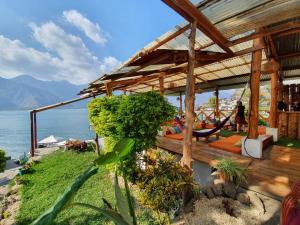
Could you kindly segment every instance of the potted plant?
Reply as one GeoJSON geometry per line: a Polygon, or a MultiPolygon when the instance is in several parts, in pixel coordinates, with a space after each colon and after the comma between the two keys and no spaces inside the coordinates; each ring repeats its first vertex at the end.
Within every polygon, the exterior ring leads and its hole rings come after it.
{"type": "Polygon", "coordinates": [[[225,182],[226,183],[230,182],[234,183],[238,185],[241,183],[245,183],[246,182],[247,172],[247,168],[241,165],[232,159],[228,158],[223,158],[217,163],[216,167],[215,167],[219,175],[219,178],[225,182]]]}

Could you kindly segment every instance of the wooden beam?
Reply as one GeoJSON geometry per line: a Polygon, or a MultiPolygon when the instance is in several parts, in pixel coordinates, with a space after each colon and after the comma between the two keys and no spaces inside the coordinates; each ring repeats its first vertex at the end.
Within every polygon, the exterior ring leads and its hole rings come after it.
{"type": "Polygon", "coordinates": [[[300,56],[300,52],[295,52],[293,53],[289,53],[281,55],[279,55],[280,60],[281,59],[284,59],[289,58],[296,57],[300,56]]]}
{"type": "Polygon", "coordinates": [[[195,48],[194,50],[196,33],[197,23],[195,20],[191,25],[191,31],[189,39],[189,52],[188,71],[186,81],[185,105],[186,121],[184,132],[183,149],[183,155],[182,162],[183,166],[188,167],[186,168],[192,169],[192,132],[194,120],[194,113],[195,91],[195,79],[194,75],[195,55],[195,48]]]}
{"type": "Polygon", "coordinates": [[[276,47],[273,40],[271,35],[270,35],[266,38],[268,38],[270,50],[271,52],[271,56],[275,58],[275,60],[277,60],[278,62],[279,58],[276,47]]]}
{"type": "MultiPolygon", "coordinates": [[[[257,50],[252,53],[251,79],[250,86],[251,93],[250,98],[250,104],[249,109],[250,107],[249,120],[249,133],[248,137],[251,139],[257,139],[258,137],[258,131],[259,109],[259,91],[260,87],[259,82],[260,84],[261,66],[262,54],[262,50],[257,50]]],[[[253,45],[255,47],[261,45],[263,41],[262,38],[258,38],[254,40],[253,45]]]]}
{"type": "Polygon", "coordinates": [[[37,125],[36,114],[34,111],[33,115],[33,119],[34,129],[34,144],[35,150],[38,146],[37,135],[37,125]]]}
{"type": "Polygon", "coordinates": [[[229,54],[233,55],[233,54],[232,50],[228,47],[226,45],[228,42],[227,38],[203,15],[189,0],[164,0],[162,1],[168,5],[179,14],[184,17],[187,21],[191,22],[196,21],[197,23],[197,28],[201,31],[218,45],[229,54]]]}
{"type": "Polygon", "coordinates": [[[112,96],[113,86],[112,88],[111,82],[107,82],[109,83],[105,83],[106,95],[108,96],[112,96]]]}
{"type": "Polygon", "coordinates": [[[270,114],[269,119],[270,127],[275,128],[277,128],[277,108],[278,90],[278,82],[279,84],[278,75],[278,71],[274,71],[271,75],[271,91],[270,108],[270,114]]]}
{"type": "Polygon", "coordinates": [[[164,95],[164,77],[162,76],[160,77],[159,78],[159,90],[161,95],[164,95]]]}
{"type": "Polygon", "coordinates": [[[179,100],[180,104],[179,111],[179,115],[182,116],[183,114],[183,110],[182,97],[182,92],[180,92],[179,95],[179,100]]]}
{"type": "Polygon", "coordinates": [[[220,119],[219,106],[219,89],[217,86],[215,90],[216,102],[216,108],[215,112],[216,110],[215,114],[215,118],[216,118],[220,119]]]}
{"type": "Polygon", "coordinates": [[[30,152],[32,157],[34,157],[35,146],[34,141],[34,124],[33,113],[35,112],[31,111],[30,114],[30,120],[31,136],[31,147],[30,152]]]}
{"type": "Polygon", "coordinates": [[[32,112],[37,112],[35,113],[47,110],[54,108],[55,108],[69,104],[87,99],[93,97],[90,95],[86,95],[88,96],[85,96],[78,98],[67,101],[62,102],[46,106],[42,107],[32,110],[32,112]]]}

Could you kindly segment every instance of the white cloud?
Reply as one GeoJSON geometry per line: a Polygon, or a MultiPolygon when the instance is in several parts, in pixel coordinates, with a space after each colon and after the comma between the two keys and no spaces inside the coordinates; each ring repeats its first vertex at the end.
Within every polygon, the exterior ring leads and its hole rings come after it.
{"type": "Polygon", "coordinates": [[[105,44],[107,41],[105,35],[98,24],[96,22],[95,24],[93,23],[88,19],[82,15],[82,14],[75,10],[68,10],[70,11],[65,11],[63,12],[63,16],[67,22],[71,23],[73,25],[83,32],[85,33],[85,35],[95,42],[101,44],[105,44]]]}
{"type": "Polygon", "coordinates": [[[80,84],[85,84],[99,77],[99,73],[109,72],[114,67],[120,63],[117,59],[111,56],[105,57],[102,61],[97,57],[86,47],[81,38],[65,32],[64,30],[51,21],[40,26],[33,23],[30,26],[33,32],[33,38],[46,48],[46,51],[40,51],[27,46],[19,40],[12,40],[6,37],[0,35],[0,75],[7,77],[13,77],[22,74],[29,74],[39,79],[48,80],[67,80],[73,83],[80,84]]]}

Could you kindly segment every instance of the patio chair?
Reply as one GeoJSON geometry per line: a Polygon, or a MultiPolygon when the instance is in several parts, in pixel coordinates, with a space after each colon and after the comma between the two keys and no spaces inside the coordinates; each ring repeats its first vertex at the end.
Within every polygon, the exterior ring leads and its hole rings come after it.
{"type": "Polygon", "coordinates": [[[289,194],[283,199],[281,213],[281,225],[299,225],[300,223],[300,209],[298,201],[300,198],[300,180],[293,185],[291,193],[289,194]]]}

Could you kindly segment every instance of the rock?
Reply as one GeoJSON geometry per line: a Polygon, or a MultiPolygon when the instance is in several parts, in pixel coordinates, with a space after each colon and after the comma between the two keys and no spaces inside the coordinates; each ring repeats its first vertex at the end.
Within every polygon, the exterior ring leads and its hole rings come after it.
{"type": "Polygon", "coordinates": [[[214,193],[211,188],[210,186],[206,186],[202,188],[202,192],[210,199],[211,199],[215,197],[214,193]]]}
{"type": "Polygon", "coordinates": [[[212,186],[212,190],[216,196],[222,196],[223,192],[223,184],[221,183],[217,183],[219,184],[216,184],[212,186]]]}
{"type": "Polygon", "coordinates": [[[231,183],[225,183],[223,187],[223,191],[226,196],[231,198],[234,199],[236,198],[237,193],[235,185],[231,183]]]}
{"type": "Polygon", "coordinates": [[[248,206],[251,204],[250,198],[248,194],[244,193],[239,193],[237,197],[237,200],[241,203],[248,206]]]}
{"type": "Polygon", "coordinates": [[[211,174],[208,178],[208,182],[211,184],[214,184],[214,181],[219,178],[219,172],[216,171],[212,173],[211,174]]]}
{"type": "Polygon", "coordinates": [[[215,179],[214,182],[215,185],[220,184],[224,185],[225,184],[224,180],[220,179],[215,179]]]}

